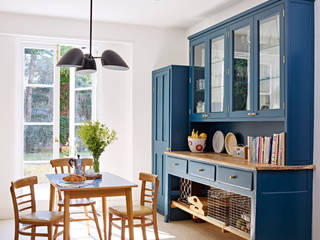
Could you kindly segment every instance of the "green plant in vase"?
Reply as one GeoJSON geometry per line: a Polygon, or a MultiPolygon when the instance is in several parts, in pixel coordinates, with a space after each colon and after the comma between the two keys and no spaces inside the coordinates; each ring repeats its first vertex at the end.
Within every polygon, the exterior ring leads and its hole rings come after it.
{"type": "Polygon", "coordinates": [[[93,168],[96,173],[100,172],[99,167],[99,158],[104,151],[107,146],[117,139],[116,136],[116,132],[112,129],[110,129],[103,124],[98,121],[87,121],[82,125],[80,126],[78,131],[77,134],[79,135],[83,142],[88,148],[88,149],[92,154],[94,160],[93,164],[93,168]]]}

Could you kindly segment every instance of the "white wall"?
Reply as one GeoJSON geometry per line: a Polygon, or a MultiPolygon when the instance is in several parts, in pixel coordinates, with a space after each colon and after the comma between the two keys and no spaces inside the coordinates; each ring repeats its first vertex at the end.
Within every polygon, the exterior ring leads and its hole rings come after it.
{"type": "MultiPolygon", "coordinates": [[[[130,72],[114,72],[102,69],[97,89],[97,118],[117,131],[119,140],[109,147],[102,157],[102,170],[110,171],[137,182],[138,172],[143,171],[151,172],[151,82],[151,73],[154,69],[171,64],[186,64],[188,53],[186,49],[185,31],[178,29],[168,29],[119,24],[95,22],[93,32],[94,40],[104,41],[106,46],[115,50],[123,56],[130,67],[130,72]]],[[[0,13],[0,63],[1,69],[0,108],[3,112],[3,116],[0,120],[0,126],[1,130],[0,149],[1,154],[0,165],[6,167],[0,174],[0,218],[6,218],[12,214],[11,203],[9,192],[9,182],[20,176],[18,166],[21,161],[17,156],[19,135],[16,129],[19,123],[17,111],[18,101],[21,93],[17,90],[16,75],[16,46],[15,35],[37,36],[69,40],[73,39],[88,40],[88,22],[78,20],[20,15],[0,13]]]]}
{"type": "Polygon", "coordinates": [[[243,12],[264,2],[266,2],[266,0],[240,0],[242,1],[238,1],[238,3],[231,6],[225,9],[218,9],[217,11],[213,11],[211,16],[208,17],[204,19],[200,22],[194,25],[189,27],[186,32],[187,36],[191,35],[218,23],[238,14],[243,12]]]}
{"type": "Polygon", "coordinates": [[[314,171],[313,186],[313,240],[319,239],[320,233],[320,176],[319,172],[320,162],[320,149],[319,145],[320,139],[320,89],[320,30],[319,32],[320,24],[320,4],[319,0],[316,0],[315,3],[315,87],[314,91],[315,95],[314,104],[314,113],[315,117],[314,126],[314,163],[316,166],[316,170],[314,171]]]}

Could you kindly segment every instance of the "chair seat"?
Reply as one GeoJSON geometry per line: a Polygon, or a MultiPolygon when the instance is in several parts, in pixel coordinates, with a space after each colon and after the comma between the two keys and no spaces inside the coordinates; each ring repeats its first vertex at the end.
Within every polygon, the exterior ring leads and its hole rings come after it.
{"type": "Polygon", "coordinates": [[[58,221],[63,219],[64,215],[64,213],[63,212],[59,212],[53,211],[54,212],[46,211],[37,211],[35,212],[21,215],[20,218],[21,223],[31,224],[33,223],[44,224],[49,223],[53,223],[58,222],[58,221]]]}
{"type": "MultiPolygon", "coordinates": [[[[71,199],[70,202],[70,207],[78,207],[91,205],[96,203],[95,200],[93,200],[89,198],[81,198],[77,199],[71,199]]],[[[63,208],[64,204],[64,200],[59,200],[58,202],[58,206],[62,206],[63,208]]]]}
{"type": "MultiPolygon", "coordinates": [[[[152,209],[150,207],[139,205],[133,205],[133,217],[137,217],[149,215],[152,215],[153,213],[152,209]]],[[[123,217],[127,218],[127,210],[126,206],[115,206],[109,208],[109,212],[117,216],[123,217]]]]}

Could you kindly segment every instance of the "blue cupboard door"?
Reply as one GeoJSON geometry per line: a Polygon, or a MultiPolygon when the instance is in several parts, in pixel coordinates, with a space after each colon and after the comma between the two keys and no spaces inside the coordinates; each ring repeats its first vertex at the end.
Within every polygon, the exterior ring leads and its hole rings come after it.
{"type": "Polygon", "coordinates": [[[191,121],[195,121],[204,119],[209,116],[207,115],[208,109],[208,94],[209,88],[208,90],[207,63],[207,46],[205,38],[201,38],[192,42],[190,46],[191,50],[190,59],[190,73],[191,77],[190,86],[190,99],[189,104],[190,104],[189,108],[190,116],[191,121]]]}
{"type": "Polygon", "coordinates": [[[207,45],[209,46],[209,50],[207,55],[209,64],[208,71],[208,89],[209,87],[208,96],[209,101],[208,104],[209,111],[208,114],[208,118],[224,118],[227,116],[227,112],[228,98],[226,97],[228,92],[228,81],[226,81],[229,73],[228,65],[226,60],[226,56],[228,56],[228,34],[226,28],[222,28],[212,33],[208,36],[207,45]]]}
{"type": "Polygon", "coordinates": [[[255,81],[254,86],[254,111],[258,117],[284,117],[284,108],[285,104],[284,91],[285,88],[284,83],[285,60],[284,35],[284,21],[285,17],[283,5],[279,5],[254,16],[255,42],[255,62],[254,77],[255,81]]]}
{"type": "Polygon", "coordinates": [[[164,70],[153,74],[153,90],[152,88],[153,96],[153,111],[153,116],[152,120],[153,130],[153,154],[152,158],[153,166],[152,166],[154,174],[158,175],[160,183],[158,195],[158,199],[157,208],[159,213],[163,214],[164,208],[164,188],[163,190],[164,170],[163,172],[165,157],[164,152],[169,150],[170,142],[170,131],[169,122],[170,113],[169,115],[170,107],[170,69],[168,68],[164,70]]]}
{"type": "Polygon", "coordinates": [[[243,118],[251,117],[253,112],[253,17],[240,20],[233,24],[229,26],[230,34],[229,49],[231,50],[229,55],[230,69],[230,88],[229,92],[230,94],[229,98],[230,104],[230,114],[229,112],[230,117],[243,118]]]}

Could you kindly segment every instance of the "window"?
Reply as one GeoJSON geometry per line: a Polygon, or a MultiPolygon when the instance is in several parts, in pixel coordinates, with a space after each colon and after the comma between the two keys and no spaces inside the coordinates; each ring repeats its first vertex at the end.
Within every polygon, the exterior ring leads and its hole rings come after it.
{"type": "MultiPolygon", "coordinates": [[[[40,182],[47,182],[45,174],[52,171],[49,161],[54,158],[69,156],[75,156],[79,153],[82,157],[91,155],[77,135],[77,130],[84,120],[95,120],[95,88],[96,74],[84,75],[80,75],[76,74],[75,69],[63,68],[56,68],[57,54],[59,51],[61,56],[67,51],[74,46],[38,45],[29,45],[23,47],[23,88],[24,94],[23,107],[23,136],[24,152],[23,156],[24,164],[24,176],[37,175],[40,182]]],[[[88,52],[87,47],[81,47],[84,53],[88,52]]],[[[94,53],[97,54],[96,48],[94,53]]]]}

